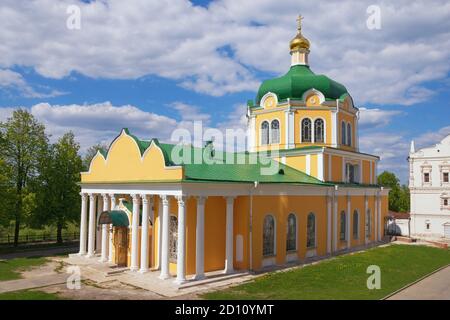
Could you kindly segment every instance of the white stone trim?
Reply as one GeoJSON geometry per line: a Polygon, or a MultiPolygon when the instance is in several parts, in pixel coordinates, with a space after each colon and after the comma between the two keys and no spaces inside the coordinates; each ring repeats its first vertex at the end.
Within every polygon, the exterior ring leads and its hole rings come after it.
{"type": "Polygon", "coordinates": [[[324,160],[323,153],[319,153],[318,155],[317,153],[317,179],[324,181],[324,160]]]}
{"type": "Polygon", "coordinates": [[[311,175],[311,156],[312,155],[308,154],[306,156],[306,174],[311,175]]]}

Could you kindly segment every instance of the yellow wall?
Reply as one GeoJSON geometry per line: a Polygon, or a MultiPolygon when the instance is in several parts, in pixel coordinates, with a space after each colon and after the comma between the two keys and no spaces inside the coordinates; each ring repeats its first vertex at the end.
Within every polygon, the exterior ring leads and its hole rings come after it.
{"type": "Polygon", "coordinates": [[[357,120],[355,115],[350,115],[341,111],[337,113],[338,127],[338,140],[337,142],[340,148],[344,150],[355,151],[355,144],[356,146],[355,139],[355,123],[357,120]],[[345,121],[346,123],[350,122],[352,129],[352,146],[343,145],[341,144],[342,126],[342,121],[345,121]]]}
{"type": "Polygon", "coordinates": [[[332,181],[335,182],[339,182],[343,181],[342,167],[343,163],[343,159],[341,156],[331,155],[332,163],[332,181]]]}
{"type": "Polygon", "coordinates": [[[314,110],[302,109],[300,110],[296,110],[294,114],[294,122],[295,126],[294,131],[294,137],[295,147],[301,147],[313,145],[324,146],[331,146],[332,140],[332,130],[331,111],[327,110],[314,110]],[[325,125],[325,143],[301,143],[301,122],[303,118],[310,118],[313,124],[315,119],[320,118],[324,119],[325,125]]]}
{"type": "Polygon", "coordinates": [[[124,182],[158,180],[182,180],[184,171],[180,168],[170,169],[166,168],[163,155],[160,149],[156,144],[152,144],[141,159],[140,151],[134,139],[122,131],[121,135],[115,140],[111,146],[106,160],[100,152],[93,159],[90,166],[90,171],[81,174],[81,183],[98,182],[124,182]]]}
{"type": "Polygon", "coordinates": [[[266,150],[272,148],[285,148],[286,141],[285,140],[285,111],[274,111],[269,113],[258,114],[256,117],[256,141],[257,151],[261,151],[266,150]],[[270,127],[270,122],[276,119],[279,121],[280,126],[279,130],[280,136],[280,143],[268,145],[260,145],[261,139],[261,126],[264,121],[269,121],[269,129],[270,127]]]}

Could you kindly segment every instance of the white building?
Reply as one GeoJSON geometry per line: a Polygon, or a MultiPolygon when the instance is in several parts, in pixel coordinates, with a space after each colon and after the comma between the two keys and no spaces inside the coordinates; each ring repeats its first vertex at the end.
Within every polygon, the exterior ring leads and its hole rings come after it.
{"type": "Polygon", "coordinates": [[[410,172],[409,185],[411,196],[411,234],[416,237],[439,238],[445,237],[450,239],[450,176],[450,135],[434,146],[421,149],[416,151],[414,145],[414,141],[411,142],[411,147],[409,156],[410,172]]]}

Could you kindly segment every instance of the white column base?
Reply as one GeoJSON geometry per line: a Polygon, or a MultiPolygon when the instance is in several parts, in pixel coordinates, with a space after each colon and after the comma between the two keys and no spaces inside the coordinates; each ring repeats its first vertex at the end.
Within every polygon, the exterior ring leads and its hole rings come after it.
{"type": "Polygon", "coordinates": [[[159,277],[159,279],[164,280],[166,280],[170,278],[170,275],[166,274],[168,275],[164,274],[160,274],[159,277]]]}
{"type": "Polygon", "coordinates": [[[206,278],[207,277],[203,274],[197,274],[192,278],[195,280],[202,280],[206,278]]]}
{"type": "Polygon", "coordinates": [[[176,279],[174,282],[175,284],[180,285],[185,283],[188,281],[185,279],[176,279]]]}
{"type": "Polygon", "coordinates": [[[148,272],[150,270],[148,268],[142,269],[142,267],[139,271],[139,273],[143,274],[148,272]]]}

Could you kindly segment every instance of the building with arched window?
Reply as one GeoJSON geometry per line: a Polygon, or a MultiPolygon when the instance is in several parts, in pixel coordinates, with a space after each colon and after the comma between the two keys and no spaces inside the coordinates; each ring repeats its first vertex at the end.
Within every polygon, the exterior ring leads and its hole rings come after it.
{"type": "Polygon", "coordinates": [[[376,184],[378,157],[359,152],[358,135],[358,110],[345,86],[324,75],[314,73],[308,63],[310,43],[303,35],[299,24],[296,35],[290,44],[291,66],[286,75],[264,81],[259,88],[255,101],[249,101],[247,110],[249,135],[248,152],[232,153],[215,150],[212,141],[207,142],[203,148],[190,145],[177,145],[161,142],[157,139],[142,140],[124,128],[105,150],[99,150],[92,160],[88,171],[81,173],[81,198],[80,255],[98,260],[97,255],[111,266],[127,266],[131,271],[157,272],[162,280],[175,276],[178,284],[190,279],[203,279],[212,271],[259,270],[270,265],[283,265],[288,262],[305,261],[313,257],[323,257],[381,241],[384,233],[384,221],[388,206],[388,191],[376,184]],[[229,158],[233,159],[241,158],[242,163],[228,162],[229,158]],[[264,161],[249,161],[260,156],[264,161]]]}

